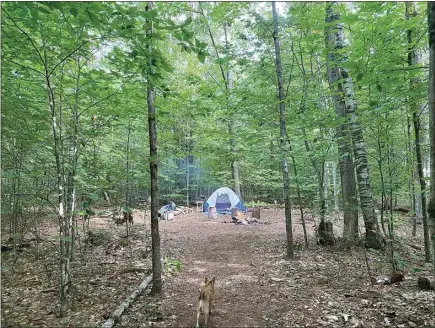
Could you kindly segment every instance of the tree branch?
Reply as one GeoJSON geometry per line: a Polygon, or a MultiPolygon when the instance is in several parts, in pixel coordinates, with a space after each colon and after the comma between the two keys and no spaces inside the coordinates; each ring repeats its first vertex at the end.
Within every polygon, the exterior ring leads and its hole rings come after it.
{"type": "Polygon", "coordinates": [[[48,77],[50,77],[58,66],[62,64],[64,61],[70,57],[76,52],[81,49],[84,45],[88,43],[90,41],[85,41],[78,47],[71,52],[58,62],[51,70],[48,74],[48,77]]]}
{"type": "Polygon", "coordinates": [[[29,35],[29,34],[22,29],[9,14],[2,6],[2,11],[10,18],[14,25],[18,28],[20,32],[24,34],[30,42],[37,53],[42,63],[45,65],[45,62],[40,52],[36,46],[33,40],[29,35]]]}
{"type": "Polygon", "coordinates": [[[9,58],[3,58],[7,61],[11,61],[10,62],[25,69],[28,69],[33,71],[37,73],[43,75],[41,76],[45,76],[45,74],[44,73],[37,70],[31,67],[20,64],[9,58]]]}
{"type": "Polygon", "coordinates": [[[228,90],[227,80],[225,74],[224,70],[220,61],[220,58],[215,41],[205,15],[204,15],[201,2],[199,2],[199,5],[201,9],[201,14],[205,19],[205,24],[209,33],[210,38],[217,57],[219,62],[219,65],[223,79],[225,83],[226,90],[228,90]]]}
{"type": "Polygon", "coordinates": [[[116,92],[113,93],[95,102],[86,108],[80,113],[78,114],[78,118],[79,117],[85,112],[89,109],[93,107],[106,100],[115,95],[119,92],[122,87],[122,85],[121,85],[116,92]]]}

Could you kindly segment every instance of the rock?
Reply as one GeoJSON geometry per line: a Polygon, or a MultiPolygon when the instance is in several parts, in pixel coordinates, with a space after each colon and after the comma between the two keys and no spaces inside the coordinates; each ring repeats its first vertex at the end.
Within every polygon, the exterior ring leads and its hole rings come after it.
{"type": "Polygon", "coordinates": [[[344,322],[347,322],[351,316],[348,314],[341,314],[342,318],[344,322]]]}
{"type": "Polygon", "coordinates": [[[339,320],[338,316],[332,315],[328,315],[330,316],[326,316],[326,319],[329,321],[337,321],[339,320]]]}
{"type": "Polygon", "coordinates": [[[270,280],[276,282],[280,282],[284,281],[284,279],[272,277],[271,279],[270,277],[270,280]]]}

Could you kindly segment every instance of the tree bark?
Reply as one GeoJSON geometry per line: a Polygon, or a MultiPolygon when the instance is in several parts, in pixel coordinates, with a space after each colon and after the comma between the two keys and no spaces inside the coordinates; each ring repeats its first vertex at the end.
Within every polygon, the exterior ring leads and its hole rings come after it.
{"type": "MultiPolygon", "coordinates": [[[[341,124],[337,127],[337,138],[341,184],[343,203],[343,211],[344,221],[343,238],[348,244],[353,244],[358,233],[357,225],[358,223],[358,206],[356,185],[352,155],[350,125],[346,120],[341,124]]],[[[328,53],[327,58],[327,75],[336,113],[339,118],[345,118],[347,114],[346,109],[346,105],[337,83],[341,78],[339,63],[339,56],[336,51],[343,49],[343,36],[342,23],[339,22],[339,14],[334,11],[335,3],[328,3],[326,9],[326,22],[328,26],[325,31],[325,42],[328,53]]]]}
{"type": "Polygon", "coordinates": [[[341,51],[334,54],[335,63],[338,75],[334,74],[338,82],[335,92],[340,101],[340,116],[344,118],[348,121],[348,130],[353,142],[353,151],[356,167],[355,165],[362,213],[365,226],[366,238],[366,246],[375,249],[381,249],[383,246],[383,239],[380,230],[374,206],[370,181],[370,175],[368,162],[365,149],[365,145],[362,128],[358,121],[358,116],[356,110],[356,104],[352,80],[348,73],[347,69],[341,64],[347,61],[346,56],[342,54],[345,47],[344,35],[342,25],[339,21],[339,15],[336,9],[337,4],[334,2],[327,5],[327,23],[335,23],[334,31],[329,30],[327,41],[328,48],[341,51]]]}
{"type": "MultiPolygon", "coordinates": [[[[151,216],[151,228],[152,250],[153,287],[152,285],[151,295],[160,294],[162,290],[162,269],[160,245],[159,225],[158,216],[159,193],[158,192],[158,170],[156,117],[154,102],[155,93],[149,78],[147,80],[147,96],[148,118],[149,133],[150,155],[151,196],[151,206],[150,210],[151,216]]],[[[150,54],[152,53],[151,37],[152,33],[152,26],[145,31],[148,38],[148,43],[147,47],[150,54]]],[[[152,75],[151,54],[148,63],[148,76],[152,75]]],[[[150,11],[152,9],[153,3],[149,1],[146,6],[146,11],[150,11]]]]}
{"type": "Polygon", "coordinates": [[[428,104],[430,119],[429,127],[430,135],[430,150],[431,162],[430,166],[431,178],[431,188],[428,212],[432,230],[431,232],[432,236],[432,256],[433,272],[435,277],[435,122],[435,49],[435,2],[428,2],[427,5],[428,27],[429,43],[429,72],[428,95],[428,104]]]}
{"type": "Polygon", "coordinates": [[[318,240],[321,245],[331,245],[335,243],[335,238],[333,234],[332,221],[327,225],[332,227],[329,230],[323,229],[327,227],[325,220],[326,210],[326,202],[324,190],[324,161],[318,163],[317,159],[313,155],[311,147],[309,145],[306,130],[303,128],[302,130],[304,138],[304,142],[306,150],[316,174],[317,180],[317,191],[319,199],[319,206],[320,222],[318,230],[318,240]]]}
{"type": "Polygon", "coordinates": [[[336,162],[333,162],[332,164],[333,182],[333,190],[334,206],[334,210],[336,214],[339,212],[339,205],[338,192],[337,173],[337,166],[336,162]]]}
{"type": "Polygon", "coordinates": [[[280,115],[280,143],[282,155],[283,190],[285,209],[286,231],[287,241],[286,245],[287,251],[287,259],[293,259],[294,257],[293,240],[291,210],[290,187],[287,159],[288,147],[286,125],[286,117],[285,98],[283,84],[282,69],[280,51],[280,47],[278,25],[278,18],[276,10],[275,2],[272,2],[273,25],[274,27],[273,33],[276,61],[276,68],[278,92],[280,115]]]}
{"type": "Polygon", "coordinates": [[[70,221],[71,217],[65,214],[66,206],[65,187],[64,171],[61,158],[61,146],[62,140],[59,128],[60,123],[58,123],[54,92],[51,84],[46,51],[45,42],[43,42],[43,54],[44,58],[43,63],[45,71],[45,77],[48,96],[48,104],[50,109],[52,130],[54,145],[53,153],[55,158],[57,180],[58,202],[59,237],[60,249],[60,316],[62,317],[66,314],[67,306],[67,296],[69,293],[72,281],[70,270],[71,235],[72,225],[70,221]]]}
{"type": "MultiPolygon", "coordinates": [[[[238,197],[242,200],[240,182],[239,165],[237,157],[236,143],[234,129],[234,124],[230,110],[228,121],[228,128],[230,140],[231,164],[233,181],[234,185],[234,190],[238,197]]],[[[232,105],[231,102],[231,95],[233,87],[233,77],[228,62],[226,74],[227,98],[227,108],[230,109],[232,105]]],[[[229,38],[228,34],[227,29],[228,24],[224,24],[225,45],[228,53],[229,49],[229,38]]]]}
{"type": "MultiPolygon", "coordinates": [[[[410,105],[412,113],[415,137],[415,147],[417,163],[417,169],[420,188],[420,196],[421,210],[423,223],[425,258],[425,262],[430,262],[431,257],[430,246],[429,230],[427,214],[426,197],[426,186],[423,169],[423,163],[421,147],[420,121],[419,114],[419,107],[417,101],[413,95],[413,91],[421,82],[421,78],[417,77],[410,80],[410,105]]],[[[415,49],[413,43],[413,30],[409,29],[407,31],[408,47],[408,65],[412,66],[421,65],[421,56],[415,49]]],[[[405,2],[406,8],[405,16],[407,20],[417,16],[417,3],[413,2],[405,2]]]]}
{"type": "MultiPolygon", "coordinates": [[[[296,184],[297,198],[299,204],[299,208],[301,217],[301,222],[303,230],[304,236],[305,247],[308,248],[308,238],[307,234],[306,225],[303,208],[303,204],[301,195],[299,177],[295,159],[293,155],[291,155],[292,162],[294,175],[296,180],[296,184]]],[[[292,151],[290,141],[288,141],[289,143],[289,149],[291,153],[292,151]]]]}

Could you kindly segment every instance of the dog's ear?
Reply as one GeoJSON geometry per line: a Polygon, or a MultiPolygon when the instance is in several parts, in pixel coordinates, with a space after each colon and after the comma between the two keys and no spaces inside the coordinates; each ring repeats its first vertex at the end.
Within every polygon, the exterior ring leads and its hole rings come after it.
{"type": "Polygon", "coordinates": [[[206,278],[205,276],[205,282],[206,286],[208,282],[209,281],[207,276],[206,278]]]}
{"type": "Polygon", "coordinates": [[[211,281],[213,288],[215,283],[216,278],[214,276],[213,279],[211,281]]]}

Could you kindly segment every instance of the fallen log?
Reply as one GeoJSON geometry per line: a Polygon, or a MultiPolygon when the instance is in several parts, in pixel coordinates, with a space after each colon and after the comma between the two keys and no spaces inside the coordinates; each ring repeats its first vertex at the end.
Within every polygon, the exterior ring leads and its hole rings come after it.
{"type": "Polygon", "coordinates": [[[6,245],[2,244],[1,247],[1,252],[6,252],[11,251],[15,249],[17,252],[21,252],[24,250],[21,248],[25,248],[33,246],[28,242],[26,242],[13,246],[15,245],[6,245]]]}
{"type": "Polygon", "coordinates": [[[112,328],[119,320],[124,311],[132,305],[139,296],[148,286],[152,280],[152,274],[150,274],[150,275],[146,277],[138,287],[138,288],[133,291],[128,298],[121,303],[115,311],[111,314],[110,318],[105,321],[102,326],[102,328],[112,328]]]}
{"type": "Polygon", "coordinates": [[[413,210],[409,207],[396,207],[395,206],[394,211],[406,213],[410,212],[413,210]]]}
{"type": "Polygon", "coordinates": [[[435,283],[432,283],[428,278],[424,277],[419,277],[418,280],[418,287],[422,290],[435,290],[435,283]]]}

